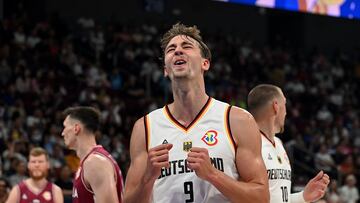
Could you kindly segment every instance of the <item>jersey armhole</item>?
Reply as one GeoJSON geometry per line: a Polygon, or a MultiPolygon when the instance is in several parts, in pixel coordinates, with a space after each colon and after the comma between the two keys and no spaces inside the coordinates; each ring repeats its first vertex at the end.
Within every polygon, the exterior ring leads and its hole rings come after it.
{"type": "Polygon", "coordinates": [[[231,143],[234,148],[235,152],[237,148],[237,145],[234,139],[231,131],[230,120],[230,114],[232,106],[233,105],[229,105],[226,110],[226,114],[225,119],[227,132],[229,139],[231,143]]]}
{"type": "Polygon", "coordinates": [[[149,148],[149,137],[150,135],[149,130],[148,115],[146,115],[143,117],[144,123],[145,135],[145,139],[146,149],[148,152],[149,148]]]}

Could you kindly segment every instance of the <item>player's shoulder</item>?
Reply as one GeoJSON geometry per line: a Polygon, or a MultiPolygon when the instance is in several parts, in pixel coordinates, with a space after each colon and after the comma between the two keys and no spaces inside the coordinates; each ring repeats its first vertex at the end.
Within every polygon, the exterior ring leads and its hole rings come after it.
{"type": "Polygon", "coordinates": [[[250,122],[254,122],[254,117],[246,110],[242,108],[236,106],[232,106],[230,113],[230,119],[234,121],[250,122]]]}
{"type": "Polygon", "coordinates": [[[86,159],[83,164],[85,166],[83,167],[97,168],[103,166],[103,164],[111,163],[110,162],[110,161],[106,156],[105,158],[105,154],[95,153],[91,153],[86,159]]]}

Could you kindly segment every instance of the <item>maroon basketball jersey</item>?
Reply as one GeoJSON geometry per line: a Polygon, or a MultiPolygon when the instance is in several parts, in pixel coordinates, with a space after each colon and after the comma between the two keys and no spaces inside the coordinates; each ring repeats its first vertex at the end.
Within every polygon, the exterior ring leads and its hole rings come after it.
{"type": "Polygon", "coordinates": [[[115,172],[117,191],[118,198],[120,203],[122,202],[123,180],[121,171],[118,165],[114,159],[112,157],[102,146],[98,145],[92,149],[90,153],[86,155],[84,159],[81,161],[80,166],[78,170],[75,175],[75,178],[73,182],[73,190],[72,195],[73,203],[94,203],[94,194],[90,186],[91,185],[85,184],[85,182],[83,172],[83,164],[86,159],[92,154],[97,154],[105,157],[109,159],[113,165],[115,170],[115,172]]]}
{"type": "Polygon", "coordinates": [[[49,182],[47,183],[45,187],[40,193],[36,194],[29,189],[25,183],[25,181],[23,181],[18,184],[18,185],[20,192],[20,199],[19,203],[54,203],[52,190],[53,184],[49,182]]]}

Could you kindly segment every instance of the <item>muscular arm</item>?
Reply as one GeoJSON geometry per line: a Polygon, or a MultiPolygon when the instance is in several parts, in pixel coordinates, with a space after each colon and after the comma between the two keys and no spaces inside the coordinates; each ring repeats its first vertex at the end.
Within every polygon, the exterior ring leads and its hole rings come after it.
{"type": "Polygon", "coordinates": [[[14,186],[10,192],[7,200],[6,203],[15,203],[19,202],[20,193],[19,188],[17,185],[15,186],[14,186]]]}
{"type": "MultiPolygon", "coordinates": [[[[236,164],[239,175],[239,182],[230,182],[224,189],[223,193],[233,201],[250,202],[255,202],[262,203],[269,202],[269,195],[268,182],[266,170],[261,154],[261,137],[256,123],[251,114],[242,109],[233,106],[230,113],[230,125],[232,134],[237,144],[236,155],[236,164]]],[[[222,184],[222,177],[215,179],[214,185],[222,184]]]]}
{"type": "Polygon", "coordinates": [[[219,191],[233,202],[250,202],[265,203],[269,202],[269,196],[268,183],[265,166],[261,154],[261,137],[256,123],[251,115],[242,109],[236,108],[232,108],[230,114],[230,125],[232,134],[237,144],[236,155],[236,165],[239,175],[239,180],[235,180],[224,173],[216,169],[209,164],[205,164],[195,161],[200,159],[196,156],[208,157],[207,152],[200,152],[205,149],[194,148],[188,159],[190,167],[195,170],[198,176],[208,181],[216,187],[219,191]],[[193,151],[202,153],[200,155],[196,155],[193,151]]]}
{"type": "Polygon", "coordinates": [[[64,201],[63,193],[60,187],[54,184],[53,187],[54,203],[63,203],[64,201]]]}
{"type": "Polygon", "coordinates": [[[168,158],[168,153],[172,145],[170,144],[166,144],[160,145],[147,151],[147,148],[145,138],[145,134],[144,119],[142,118],[135,123],[131,137],[130,148],[131,163],[128,172],[125,185],[125,190],[124,203],[149,203],[151,200],[152,192],[155,181],[159,176],[162,167],[169,167],[168,158]]]}
{"type": "Polygon", "coordinates": [[[95,203],[118,203],[119,201],[117,194],[116,184],[115,177],[115,172],[112,164],[109,159],[100,155],[93,154],[83,163],[84,176],[85,182],[89,184],[94,192],[95,198],[95,203]]]}

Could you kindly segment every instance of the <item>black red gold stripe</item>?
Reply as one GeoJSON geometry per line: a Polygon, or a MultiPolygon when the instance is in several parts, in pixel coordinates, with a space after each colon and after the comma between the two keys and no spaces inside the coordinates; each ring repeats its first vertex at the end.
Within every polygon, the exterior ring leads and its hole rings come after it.
{"type": "Polygon", "coordinates": [[[207,110],[210,105],[211,101],[212,98],[210,96],[207,101],[200,111],[196,116],[194,119],[187,127],[183,125],[177,120],[173,117],[168,107],[168,105],[165,106],[165,112],[168,117],[170,120],[172,122],[179,128],[186,132],[190,130],[195,124],[204,114],[207,110]]]}
{"type": "Polygon", "coordinates": [[[231,143],[234,148],[235,152],[237,147],[237,146],[232,134],[231,130],[230,121],[230,111],[232,107],[233,106],[229,105],[226,110],[225,122],[226,124],[226,129],[229,139],[231,143]]]}

